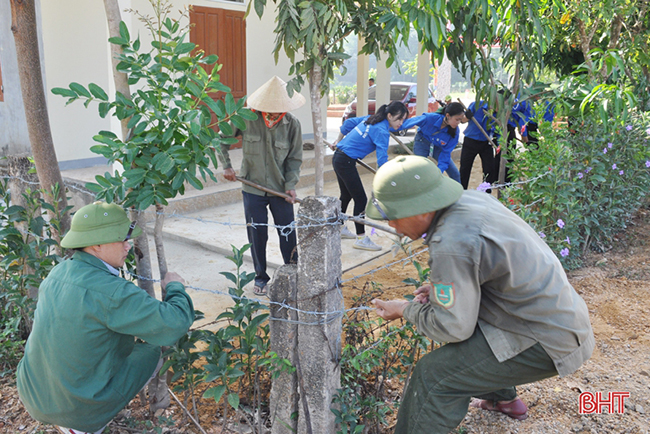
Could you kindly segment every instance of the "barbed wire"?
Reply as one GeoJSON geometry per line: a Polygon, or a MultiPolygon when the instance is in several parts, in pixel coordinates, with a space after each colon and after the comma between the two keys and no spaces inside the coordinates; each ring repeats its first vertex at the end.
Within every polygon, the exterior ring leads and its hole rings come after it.
{"type": "MultiPolygon", "coordinates": [[[[360,311],[373,311],[375,307],[364,306],[334,311],[306,311],[290,305],[285,302],[276,302],[243,296],[236,296],[227,292],[198,287],[186,284],[186,288],[199,291],[228,296],[236,300],[247,300],[270,306],[274,305],[282,309],[289,310],[307,316],[323,316],[321,320],[310,322],[290,320],[281,318],[271,318],[272,320],[305,325],[320,325],[327,324],[348,313],[360,311]]],[[[302,229],[342,225],[349,217],[341,213],[329,218],[315,218],[298,213],[298,219],[307,220],[307,224],[298,224],[294,221],[287,225],[279,225],[259,223],[240,223],[226,222],[179,214],[175,212],[169,213],[156,211],[156,214],[162,214],[167,217],[172,218],[194,220],[206,224],[216,224],[228,226],[265,226],[279,229],[282,235],[287,235],[297,229],[302,229]]],[[[336,285],[339,295],[343,301],[342,285],[347,282],[354,281],[395,265],[405,262],[422,253],[428,251],[428,247],[404,258],[373,269],[360,275],[341,281],[336,285]]],[[[127,271],[133,278],[160,283],[159,279],[148,278],[127,271]]],[[[21,233],[43,240],[48,238],[29,231],[25,231],[18,229],[21,233]]],[[[14,179],[33,185],[39,185],[39,183],[12,176],[4,176],[5,178],[14,179]]],[[[136,212],[147,212],[142,210],[136,210],[136,212]]]]}
{"type": "Polygon", "coordinates": [[[495,184],[493,185],[489,183],[485,182],[480,184],[477,188],[477,190],[482,191],[489,189],[496,189],[514,186],[521,185],[533,182],[539,179],[549,175],[552,171],[548,171],[540,175],[525,180],[513,182],[508,182],[501,184],[495,184]],[[483,185],[487,183],[489,185],[483,185]]]}
{"type": "MultiPolygon", "coordinates": [[[[303,215],[298,212],[297,217],[309,220],[311,222],[299,225],[295,220],[287,225],[279,225],[268,223],[246,222],[242,223],[227,221],[220,221],[208,219],[201,217],[179,214],[174,211],[171,214],[163,211],[154,211],[154,215],[161,215],[168,218],[186,219],[193,220],[206,224],[215,224],[229,227],[238,226],[254,227],[263,226],[269,228],[273,228],[279,231],[281,236],[287,237],[297,229],[303,229],[328,226],[336,226],[344,224],[347,221],[353,221],[351,217],[343,213],[339,213],[338,217],[334,217],[319,219],[303,215]]],[[[548,175],[550,171],[530,179],[521,181],[508,183],[491,185],[483,188],[501,188],[529,183],[548,175]]],[[[6,179],[17,179],[27,184],[40,186],[39,182],[30,181],[18,176],[8,175],[1,176],[6,179]]],[[[66,183],[66,187],[72,188],[84,193],[93,193],[86,189],[78,187],[74,184],[66,183]]],[[[130,212],[141,213],[151,213],[151,211],[126,208],[124,209],[130,212]]]]}
{"type": "Polygon", "coordinates": [[[376,268],[367,272],[351,278],[347,279],[341,281],[342,284],[351,281],[373,274],[379,271],[390,267],[397,264],[408,261],[417,256],[421,254],[429,251],[428,247],[411,254],[405,258],[401,259],[395,261],[376,268]]]}
{"type": "MultiPolygon", "coordinates": [[[[210,289],[192,285],[184,285],[187,289],[230,297],[234,301],[246,301],[259,303],[266,306],[279,308],[276,315],[284,311],[295,312],[298,316],[318,318],[313,321],[300,320],[270,316],[268,320],[297,325],[312,326],[321,326],[329,324],[347,315],[363,311],[375,311],[375,307],[367,306],[360,306],[330,311],[322,311],[304,310],[290,304],[286,299],[281,302],[264,299],[248,297],[244,295],[238,296],[225,291],[210,289]]],[[[169,213],[156,211],[156,214],[162,214],[167,218],[188,219],[207,224],[217,224],[227,226],[244,226],[249,227],[262,226],[273,227],[280,230],[280,235],[288,235],[297,229],[303,229],[342,225],[348,219],[346,215],[341,213],[328,218],[314,218],[297,212],[297,220],[304,223],[300,224],[295,221],[283,226],[271,224],[225,222],[179,214],[175,212],[169,213]]],[[[424,248],[402,259],[394,261],[368,271],[362,274],[336,283],[335,287],[342,304],[344,299],[342,287],[347,282],[355,281],[398,264],[403,263],[422,253],[427,252],[429,248],[424,248]]],[[[406,324],[400,328],[387,333],[372,344],[357,354],[362,355],[378,346],[387,339],[405,329],[406,324]]],[[[160,283],[159,279],[149,278],[123,269],[127,274],[136,279],[160,283]]],[[[19,232],[46,241],[46,236],[39,235],[31,231],[26,231],[16,228],[19,232]]],[[[30,181],[17,177],[12,177],[31,185],[41,185],[37,182],[30,181]]],[[[86,190],[72,186],[80,191],[86,192],[86,190]]],[[[328,290],[318,295],[323,296],[328,290]]],[[[138,209],[137,212],[146,212],[138,209]]]]}
{"type": "MultiPolygon", "coordinates": [[[[242,301],[243,300],[255,302],[270,306],[276,306],[282,309],[293,311],[299,314],[317,316],[326,316],[332,315],[335,317],[323,321],[307,322],[291,320],[280,318],[271,317],[270,320],[306,325],[319,325],[326,324],[339,317],[350,312],[365,311],[371,311],[375,309],[374,307],[364,306],[332,311],[309,311],[300,309],[285,302],[278,302],[265,299],[253,298],[242,295],[242,296],[233,295],[224,291],[203,288],[190,285],[183,285],[187,288],[199,291],[207,292],[219,295],[224,295],[236,300],[242,301]]],[[[138,275],[134,273],[127,271],[127,273],[136,279],[160,283],[161,280],[138,275]]],[[[339,282],[336,286],[343,301],[342,294],[339,282]]]]}

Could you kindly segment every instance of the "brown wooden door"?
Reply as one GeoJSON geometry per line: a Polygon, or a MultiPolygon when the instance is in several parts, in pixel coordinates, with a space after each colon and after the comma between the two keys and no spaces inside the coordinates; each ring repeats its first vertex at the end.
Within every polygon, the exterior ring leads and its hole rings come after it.
{"type": "Polygon", "coordinates": [[[193,25],[190,32],[190,41],[194,43],[208,55],[214,54],[219,56],[218,63],[224,65],[219,73],[221,82],[230,87],[234,98],[238,99],[246,95],[246,33],[244,17],[244,12],[199,6],[192,6],[190,14],[190,21],[193,25]]]}

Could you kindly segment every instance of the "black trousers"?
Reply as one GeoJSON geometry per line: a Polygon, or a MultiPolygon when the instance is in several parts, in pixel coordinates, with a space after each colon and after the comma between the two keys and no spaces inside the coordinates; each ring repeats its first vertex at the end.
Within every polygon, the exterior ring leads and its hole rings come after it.
{"type": "Polygon", "coordinates": [[[526,149],[537,149],[539,141],[538,132],[538,124],[534,122],[529,122],[527,125],[528,138],[528,142],[526,145],[526,149]]]}
{"type": "MultiPolygon", "coordinates": [[[[270,209],[274,220],[274,224],[278,226],[287,226],[294,220],[294,206],[283,198],[275,196],[260,196],[243,191],[243,198],[246,223],[260,223],[261,225],[247,227],[248,240],[251,244],[251,253],[256,274],[255,284],[264,287],[271,278],[266,271],[267,266],[266,255],[266,247],[268,239],[268,218],[267,205],[270,209]]],[[[288,264],[297,262],[296,239],[296,230],[284,235],[279,227],[278,230],[280,248],[284,263],[288,264]]]]}
{"type": "MultiPolygon", "coordinates": [[[[514,126],[508,125],[507,128],[508,133],[507,140],[507,146],[509,155],[514,155],[514,152],[511,148],[511,146],[516,146],[516,131],[514,126]]],[[[495,155],[495,174],[498,180],[500,166],[501,160],[501,151],[495,155]]],[[[509,166],[510,160],[505,159],[506,163],[505,180],[506,184],[511,182],[511,175],[509,166]]]]}
{"type": "MultiPolygon", "coordinates": [[[[356,167],[356,160],[346,155],[343,151],[337,150],[332,159],[332,164],[337,177],[340,190],[341,211],[345,213],[351,200],[354,200],[353,216],[359,216],[364,213],[367,202],[367,198],[360,176],[356,167]]],[[[361,224],[355,223],[356,235],[363,235],[365,232],[365,227],[361,224]]]]}
{"type": "Polygon", "coordinates": [[[481,141],[466,137],[463,142],[460,160],[460,171],[461,185],[467,190],[473,164],[477,154],[481,159],[483,175],[484,180],[492,185],[496,182],[498,175],[495,171],[494,152],[492,147],[487,140],[481,141]]]}

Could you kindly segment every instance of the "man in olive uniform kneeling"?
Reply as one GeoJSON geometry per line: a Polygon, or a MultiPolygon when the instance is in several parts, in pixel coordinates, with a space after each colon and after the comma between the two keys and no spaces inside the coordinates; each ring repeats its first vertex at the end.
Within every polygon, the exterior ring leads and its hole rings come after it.
{"type": "Polygon", "coordinates": [[[373,199],[367,204],[366,215],[371,218],[387,220],[397,232],[415,240],[424,236],[429,249],[430,282],[415,290],[415,300],[372,300],[378,315],[388,320],[404,317],[430,339],[447,344],[426,355],[418,362],[399,408],[395,434],[446,434],[460,424],[466,414],[472,397],[478,398],[472,406],[505,414],[516,419],[527,418],[527,407],[517,396],[515,386],[557,375],[564,376],[572,374],[591,356],[595,343],[586,305],[570,284],[561,264],[553,252],[529,225],[490,195],[475,191],[463,191],[462,186],[441,173],[432,161],[415,155],[394,158],[379,169],[373,181],[373,199]]]}

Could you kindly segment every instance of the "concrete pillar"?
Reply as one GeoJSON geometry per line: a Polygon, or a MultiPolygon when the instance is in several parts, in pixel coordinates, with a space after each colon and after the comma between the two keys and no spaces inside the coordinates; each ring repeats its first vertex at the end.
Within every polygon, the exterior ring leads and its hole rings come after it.
{"type": "Polygon", "coordinates": [[[437,88],[436,95],[439,99],[443,99],[450,94],[451,90],[451,81],[452,65],[448,58],[444,57],[443,61],[437,68],[437,88]]]}
{"type": "Polygon", "coordinates": [[[300,396],[298,427],[298,433],[311,434],[335,433],[335,416],[330,410],[332,399],[340,385],[340,367],[343,297],[337,286],[341,275],[341,257],[340,225],[321,225],[326,221],[336,222],[341,203],[335,197],[307,197],[302,203],[297,216],[298,226],[314,225],[310,227],[298,229],[298,255],[297,300],[299,325],[298,323],[297,377],[300,396]],[[328,315],[318,315],[307,312],[334,312],[328,315]],[[321,321],[319,325],[307,324],[321,321]]]}
{"type": "MultiPolygon", "coordinates": [[[[366,116],[368,113],[368,88],[369,66],[369,59],[368,55],[362,54],[358,54],[357,59],[357,117],[366,116]]],[[[365,43],[364,38],[360,37],[358,39],[358,51],[362,48],[365,43]]]]}
{"type": "Polygon", "coordinates": [[[387,68],[385,63],[388,56],[386,53],[382,53],[382,58],[377,60],[377,67],[376,90],[375,89],[376,97],[376,108],[380,107],[381,105],[391,103],[390,94],[390,83],[391,77],[390,68],[387,68]]]}
{"type": "MultiPolygon", "coordinates": [[[[271,434],[293,434],[297,432],[297,419],[290,417],[299,411],[297,372],[290,373],[284,372],[277,377],[273,379],[270,396],[270,415],[272,426],[271,434]]],[[[272,303],[270,307],[271,320],[270,325],[270,333],[271,349],[281,358],[289,360],[294,367],[296,364],[298,328],[296,322],[298,318],[296,311],[284,308],[277,304],[272,303]]],[[[297,295],[297,265],[290,264],[281,266],[276,272],[273,279],[269,285],[269,295],[272,302],[281,303],[295,307],[297,295]]]]}
{"type": "Polygon", "coordinates": [[[416,114],[419,115],[428,112],[428,89],[430,80],[429,71],[432,65],[431,62],[431,52],[425,49],[423,53],[423,46],[420,42],[417,58],[417,95],[416,114]]]}

